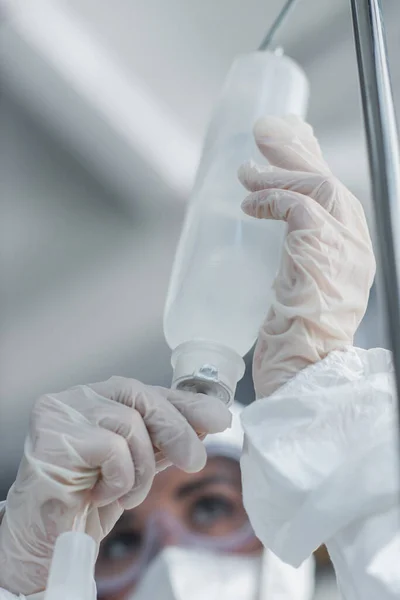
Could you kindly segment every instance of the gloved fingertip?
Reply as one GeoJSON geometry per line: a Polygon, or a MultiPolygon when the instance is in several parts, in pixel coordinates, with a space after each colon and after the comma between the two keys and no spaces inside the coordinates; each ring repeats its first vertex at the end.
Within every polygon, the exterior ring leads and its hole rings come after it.
{"type": "Polygon", "coordinates": [[[240,182],[246,187],[246,182],[248,181],[249,177],[249,173],[250,173],[257,167],[256,163],[252,160],[249,160],[242,164],[239,168],[237,172],[238,177],[240,182]]]}
{"type": "Polygon", "coordinates": [[[165,458],[163,458],[158,460],[157,459],[156,468],[156,474],[157,474],[163,471],[172,466],[173,466],[173,463],[169,460],[165,458]]]}
{"type": "Polygon", "coordinates": [[[288,126],[282,118],[274,116],[266,116],[257,120],[253,128],[254,137],[258,143],[266,144],[276,139],[279,139],[283,137],[287,137],[288,126]]]}
{"type": "Polygon", "coordinates": [[[129,510],[134,508],[140,505],[147,497],[150,491],[153,481],[154,477],[153,477],[143,485],[136,487],[130,492],[124,496],[119,500],[121,507],[125,510],[129,510]]]}
{"type": "Polygon", "coordinates": [[[241,181],[245,177],[247,173],[256,167],[257,167],[257,163],[251,158],[250,160],[247,160],[243,163],[242,163],[238,169],[238,176],[241,181]]]}
{"type": "Polygon", "coordinates": [[[249,216],[254,217],[256,216],[257,203],[256,202],[253,195],[246,197],[241,204],[241,208],[244,213],[249,216]]]}
{"type": "Polygon", "coordinates": [[[237,174],[239,180],[241,184],[245,186],[246,177],[248,169],[247,164],[248,166],[248,163],[244,163],[243,165],[242,163],[238,169],[237,174]]]}
{"type": "Polygon", "coordinates": [[[197,444],[196,450],[190,457],[186,465],[181,467],[185,472],[190,473],[195,473],[201,471],[205,467],[207,460],[207,453],[205,447],[201,441],[200,443],[200,439],[198,445],[197,444]]]}
{"type": "Polygon", "coordinates": [[[210,396],[206,396],[198,393],[197,397],[200,401],[198,406],[199,410],[197,415],[192,415],[192,418],[198,423],[203,425],[205,434],[212,433],[216,433],[224,431],[230,427],[232,422],[232,415],[227,405],[223,403],[220,399],[210,396]],[[208,407],[204,407],[204,402],[208,403],[208,407]]]}
{"type": "Polygon", "coordinates": [[[314,138],[314,131],[312,126],[301,117],[297,115],[293,114],[289,114],[283,118],[288,127],[294,131],[295,133],[303,138],[314,138]]]}

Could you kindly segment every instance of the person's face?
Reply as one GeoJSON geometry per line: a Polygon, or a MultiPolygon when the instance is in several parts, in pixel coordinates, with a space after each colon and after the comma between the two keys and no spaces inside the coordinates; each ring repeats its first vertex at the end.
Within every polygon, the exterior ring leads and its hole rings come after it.
{"type": "MultiPolygon", "coordinates": [[[[157,528],[157,552],[169,545],[182,546],[181,533],[181,525],[184,531],[216,539],[225,539],[246,526],[247,519],[242,500],[240,468],[238,463],[226,458],[216,457],[209,459],[205,468],[199,473],[189,474],[172,467],[162,472],[156,476],[149,496],[139,507],[125,512],[113,530],[101,544],[96,570],[97,577],[114,576],[125,571],[140,555],[146,540],[152,516],[162,511],[171,517],[174,526],[164,527],[162,518],[157,528]]],[[[229,551],[242,554],[261,553],[262,546],[255,536],[250,535],[241,544],[229,551]]],[[[123,600],[131,594],[137,581],[129,583],[121,592],[101,596],[102,600],[123,600]]]]}

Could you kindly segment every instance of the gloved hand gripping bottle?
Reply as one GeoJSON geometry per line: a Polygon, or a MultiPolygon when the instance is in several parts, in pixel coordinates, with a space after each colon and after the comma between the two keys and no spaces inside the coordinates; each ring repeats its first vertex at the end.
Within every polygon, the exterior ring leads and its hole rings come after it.
{"type": "Polygon", "coordinates": [[[242,358],[252,347],[271,300],[272,284],[279,265],[279,256],[285,230],[284,223],[253,219],[243,214],[240,205],[246,194],[237,177],[238,167],[251,158],[265,163],[253,139],[253,127],[258,118],[269,115],[295,114],[304,117],[308,98],[308,85],[306,77],[298,65],[285,56],[269,52],[255,52],[238,57],[231,67],[212,117],[206,137],[201,160],[176,254],[164,313],[164,331],[167,342],[172,350],[173,387],[216,396],[228,404],[232,401],[237,383],[244,374],[244,362],[242,358]]]}

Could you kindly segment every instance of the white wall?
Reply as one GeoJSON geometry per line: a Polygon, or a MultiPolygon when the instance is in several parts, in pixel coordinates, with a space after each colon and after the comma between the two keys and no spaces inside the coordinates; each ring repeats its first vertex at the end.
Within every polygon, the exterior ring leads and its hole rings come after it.
{"type": "Polygon", "coordinates": [[[94,180],[73,157],[63,150],[42,131],[10,100],[2,96],[0,104],[0,170],[2,218],[0,224],[1,261],[0,382],[0,473],[14,469],[21,449],[31,401],[45,391],[60,389],[79,382],[104,379],[114,373],[137,377],[157,383],[167,383],[169,379],[169,352],[163,343],[161,317],[166,286],[183,210],[164,214],[162,220],[140,210],[126,211],[123,204],[94,180]]]}

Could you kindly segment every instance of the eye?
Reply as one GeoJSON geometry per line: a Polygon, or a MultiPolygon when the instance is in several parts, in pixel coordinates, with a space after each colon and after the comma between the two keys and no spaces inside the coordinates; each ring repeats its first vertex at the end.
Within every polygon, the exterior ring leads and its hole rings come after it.
{"type": "Polygon", "coordinates": [[[142,535],[138,532],[130,531],[132,532],[124,532],[116,533],[105,540],[101,546],[100,555],[100,560],[107,560],[111,561],[123,559],[129,556],[135,556],[140,550],[142,542],[142,535]]]}
{"type": "Polygon", "coordinates": [[[235,511],[235,507],[232,501],[222,496],[212,495],[208,495],[197,499],[193,504],[190,511],[190,519],[193,526],[203,529],[207,528],[227,519],[231,518],[235,511]]]}

